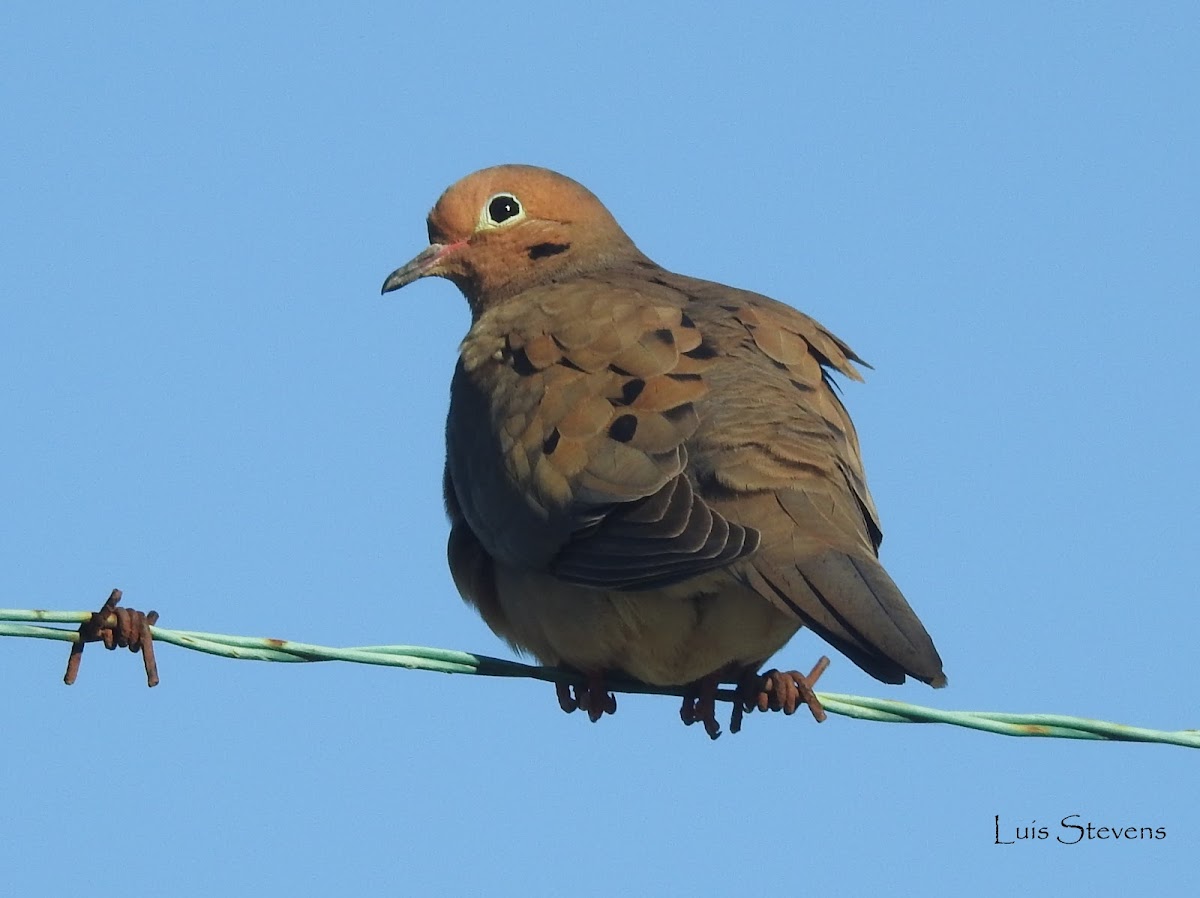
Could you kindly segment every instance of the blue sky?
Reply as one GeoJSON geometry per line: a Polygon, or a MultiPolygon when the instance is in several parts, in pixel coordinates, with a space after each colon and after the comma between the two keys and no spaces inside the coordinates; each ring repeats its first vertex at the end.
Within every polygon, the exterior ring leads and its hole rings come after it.
{"type": "MultiPolygon", "coordinates": [[[[468,310],[450,283],[429,280],[380,299],[382,278],[425,245],[424,216],[445,185],[480,166],[513,161],[553,166],[592,187],[648,255],[673,269],[777,296],[816,316],[875,366],[865,386],[846,386],[886,534],[882,557],[937,640],[951,687],[883,687],[837,656],[821,687],[962,709],[1063,712],[1167,729],[1198,727],[1195,666],[1200,312],[1199,18],[1191,4],[797,4],[778,9],[610,6],[603,11],[499,4],[296,4],[258,12],[242,4],[76,5],[73,11],[12,1],[0,13],[0,197],[3,203],[0,412],[5,426],[0,552],[8,606],[92,609],[117,585],[132,607],[159,609],[165,626],[340,644],[412,643],[507,654],[455,591],[445,567],[440,474],[448,382],[468,310]]],[[[500,895],[1010,893],[1021,884],[1099,893],[1127,882],[1168,895],[1195,891],[1197,754],[1164,746],[1016,740],[940,728],[751,716],[743,733],[714,742],[679,724],[675,700],[628,696],[601,725],[559,712],[550,686],[351,666],[243,664],[161,647],[161,686],[146,691],[136,660],[90,649],[76,687],[61,686],[64,645],[4,639],[5,733],[0,742],[0,857],[12,894],[124,894],[131,879],[169,895],[474,892],[500,895]],[[994,814],[1008,827],[1050,826],[1071,814],[1100,825],[1165,827],[1162,841],[994,844],[994,814]]],[[[825,647],[801,633],[778,660],[807,666],[825,647]]]]}

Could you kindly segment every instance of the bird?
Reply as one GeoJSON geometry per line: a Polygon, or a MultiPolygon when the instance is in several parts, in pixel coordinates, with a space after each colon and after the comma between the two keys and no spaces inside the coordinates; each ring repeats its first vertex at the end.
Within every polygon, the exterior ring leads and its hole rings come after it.
{"type": "Polygon", "coordinates": [[[385,295],[430,275],[450,280],[466,298],[472,318],[451,380],[443,495],[450,526],[447,556],[455,588],[515,651],[576,672],[576,683],[555,685],[564,711],[582,709],[593,722],[617,709],[607,684],[629,679],[680,691],[684,723],[700,722],[711,739],[722,733],[715,711],[722,683],[734,684],[731,731],[738,731],[745,711],[808,708],[818,722],[826,715],[812,687],[829,662],[824,656],[809,673],[759,669],[805,626],[878,681],[900,685],[908,676],[937,688],[946,684],[943,663],[926,629],[880,562],[881,522],[866,482],[859,441],[834,377],[861,381],[861,357],[810,316],[765,295],[671,272],[644,255],[597,197],[583,185],[550,169],[508,163],[476,171],[446,188],[427,217],[429,245],[384,280],[385,295]]]}

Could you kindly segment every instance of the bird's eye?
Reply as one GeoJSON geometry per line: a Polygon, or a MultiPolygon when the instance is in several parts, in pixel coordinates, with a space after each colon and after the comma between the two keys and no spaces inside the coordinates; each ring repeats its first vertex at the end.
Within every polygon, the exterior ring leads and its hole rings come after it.
{"type": "Polygon", "coordinates": [[[517,198],[510,194],[502,193],[490,198],[484,208],[481,224],[487,227],[495,227],[522,218],[524,214],[523,208],[517,198]]]}

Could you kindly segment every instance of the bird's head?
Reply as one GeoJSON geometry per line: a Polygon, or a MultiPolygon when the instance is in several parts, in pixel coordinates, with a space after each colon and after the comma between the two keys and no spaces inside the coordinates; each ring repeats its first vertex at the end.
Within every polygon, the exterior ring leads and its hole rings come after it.
{"type": "Polygon", "coordinates": [[[388,293],[427,275],[447,278],[459,287],[477,316],[486,307],[532,287],[637,260],[646,260],[601,202],[580,183],[547,169],[521,165],[502,165],[477,171],[447,188],[428,216],[429,247],[387,277],[381,292],[388,293]]]}

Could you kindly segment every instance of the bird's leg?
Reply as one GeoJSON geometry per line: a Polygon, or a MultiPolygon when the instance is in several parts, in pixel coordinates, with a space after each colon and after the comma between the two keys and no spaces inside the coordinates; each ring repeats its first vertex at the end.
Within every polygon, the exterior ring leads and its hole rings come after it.
{"type": "Polygon", "coordinates": [[[761,711],[781,711],[790,716],[802,704],[806,705],[817,722],[825,721],[826,714],[813,689],[817,681],[830,663],[828,657],[822,656],[807,676],[795,671],[781,672],[773,668],[761,674],[747,672],[738,683],[738,696],[734,703],[734,710],[731,720],[731,733],[740,730],[742,713],[756,708],[761,711]]]}
{"type": "Polygon", "coordinates": [[[564,712],[570,713],[577,709],[586,711],[591,721],[596,723],[605,713],[614,714],[616,710],[616,697],[606,689],[602,673],[588,673],[584,685],[570,685],[556,682],[556,693],[560,706],[564,712]]]}
{"type": "Polygon", "coordinates": [[[717,689],[722,679],[720,672],[703,678],[689,685],[684,696],[680,712],[683,723],[689,726],[697,722],[701,722],[710,739],[716,740],[722,732],[715,714],[717,689]]]}

